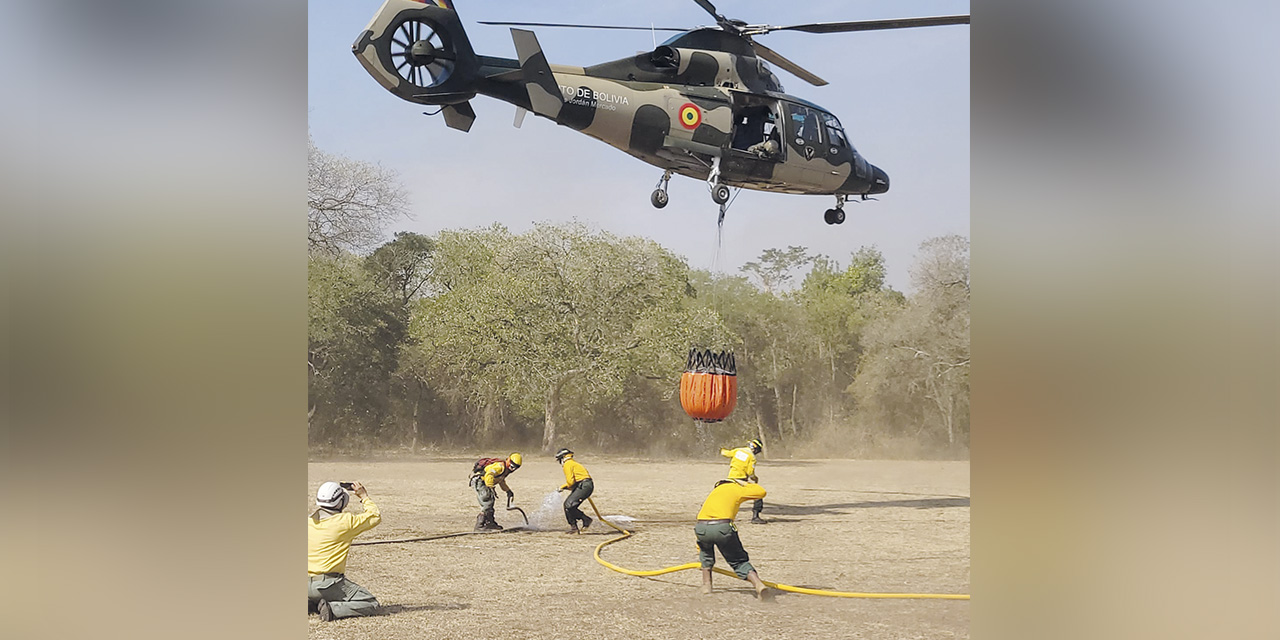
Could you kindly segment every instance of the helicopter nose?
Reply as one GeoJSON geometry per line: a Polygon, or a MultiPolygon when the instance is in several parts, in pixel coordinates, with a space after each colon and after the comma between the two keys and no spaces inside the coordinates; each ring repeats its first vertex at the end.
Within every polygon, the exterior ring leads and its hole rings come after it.
{"type": "Polygon", "coordinates": [[[871,183],[868,194],[879,194],[886,193],[889,188],[889,178],[886,172],[879,168],[871,165],[872,172],[871,183]]]}

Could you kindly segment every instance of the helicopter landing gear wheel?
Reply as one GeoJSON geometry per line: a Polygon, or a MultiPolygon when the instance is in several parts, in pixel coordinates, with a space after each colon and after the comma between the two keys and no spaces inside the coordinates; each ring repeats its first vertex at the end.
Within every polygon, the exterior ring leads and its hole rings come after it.
{"type": "Polygon", "coordinates": [[[651,193],[651,204],[656,208],[660,209],[665,207],[669,201],[669,196],[667,190],[667,186],[672,175],[672,170],[666,170],[655,186],[655,190],[651,193]]]}
{"type": "Polygon", "coordinates": [[[842,224],[845,220],[845,214],[843,206],[847,199],[847,196],[842,194],[836,194],[836,207],[829,209],[824,213],[824,221],[829,225],[835,225],[842,224]]]}
{"type": "Polygon", "coordinates": [[[716,204],[721,205],[727,203],[731,195],[729,187],[722,185],[716,185],[712,190],[712,199],[716,204]]]}
{"type": "Polygon", "coordinates": [[[665,207],[669,201],[669,197],[667,191],[661,188],[656,188],[651,195],[651,204],[656,208],[660,209],[665,207]]]}

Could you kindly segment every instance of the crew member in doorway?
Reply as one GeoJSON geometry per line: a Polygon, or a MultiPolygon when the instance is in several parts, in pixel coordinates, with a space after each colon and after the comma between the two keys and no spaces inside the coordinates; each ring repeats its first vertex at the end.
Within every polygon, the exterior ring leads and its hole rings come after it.
{"type": "MultiPolygon", "coordinates": [[[[730,468],[727,478],[732,479],[743,479],[754,483],[758,482],[755,472],[756,455],[762,452],[763,444],[759,439],[751,439],[747,446],[733,449],[721,449],[720,454],[731,459],[730,468]]],[[[757,499],[753,505],[753,515],[750,523],[757,524],[763,524],[768,523],[759,516],[765,506],[762,499],[757,499]]]]}
{"type": "Polygon", "coordinates": [[[470,485],[476,492],[478,501],[482,510],[477,517],[475,530],[501,530],[504,528],[497,524],[494,515],[496,494],[494,487],[499,485],[510,499],[514,494],[506,482],[506,478],[521,466],[522,456],[519,452],[510,454],[506,459],[494,458],[482,458],[475,463],[470,478],[470,485]]]}
{"type": "Polygon", "coordinates": [[[379,605],[376,599],[368,590],[344,577],[350,544],[360,534],[378,525],[381,520],[379,510],[360,482],[351,483],[352,491],[362,500],[363,512],[358,514],[342,512],[348,502],[348,495],[341,484],[336,482],[325,482],[319,487],[316,498],[317,509],[308,517],[308,610],[317,612],[323,621],[358,616],[371,616],[379,605]]]}
{"type": "Polygon", "coordinates": [[[763,159],[773,160],[778,158],[781,150],[781,137],[777,127],[771,121],[767,126],[768,132],[764,140],[747,148],[747,151],[756,155],[763,159]]]}
{"type": "Polygon", "coordinates": [[[760,500],[766,495],[766,491],[758,484],[741,479],[727,479],[718,481],[704,502],[697,516],[695,532],[702,572],[702,594],[712,593],[712,577],[717,549],[739,578],[750,581],[759,600],[771,600],[773,595],[762,582],[741,543],[734,521],[742,502],[753,499],[760,500]]]}
{"type": "Polygon", "coordinates": [[[566,448],[562,448],[556,454],[556,459],[562,466],[566,481],[557,491],[569,491],[569,495],[564,499],[564,512],[570,527],[568,534],[578,534],[580,530],[577,522],[582,522],[581,529],[587,529],[594,521],[580,510],[580,505],[593,493],[594,487],[593,481],[585,467],[574,459],[574,452],[566,448]]]}

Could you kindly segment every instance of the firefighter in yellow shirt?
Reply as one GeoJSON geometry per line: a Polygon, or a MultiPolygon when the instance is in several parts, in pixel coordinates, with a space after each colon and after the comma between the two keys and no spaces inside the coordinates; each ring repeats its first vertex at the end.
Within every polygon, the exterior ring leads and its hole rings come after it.
{"type": "Polygon", "coordinates": [[[594,486],[593,481],[585,467],[574,459],[574,452],[566,448],[562,448],[556,454],[556,460],[562,465],[566,481],[557,491],[570,491],[564,502],[564,510],[566,518],[571,527],[567,534],[579,534],[578,521],[583,522],[581,529],[587,529],[594,521],[580,510],[580,504],[593,494],[594,486]]]}
{"type": "MultiPolygon", "coordinates": [[[[758,481],[755,472],[756,455],[762,451],[763,445],[759,439],[751,439],[747,446],[734,449],[720,449],[720,455],[731,458],[730,470],[726,478],[733,479],[744,479],[754,483],[758,481]]],[[[750,523],[757,524],[763,524],[768,523],[759,516],[764,506],[763,500],[756,500],[753,505],[753,515],[750,523]]]]}
{"type": "Polygon", "coordinates": [[[500,486],[510,499],[515,493],[508,487],[505,479],[522,465],[522,457],[520,453],[513,453],[504,460],[500,458],[481,458],[474,464],[469,483],[476,492],[478,501],[482,509],[476,520],[475,530],[500,530],[504,528],[497,524],[494,516],[496,495],[493,487],[500,486]]]}
{"type": "Polygon", "coordinates": [[[718,481],[704,502],[697,516],[695,531],[702,573],[702,592],[709,595],[712,590],[712,578],[716,548],[730,565],[739,578],[749,581],[754,588],[758,599],[769,600],[773,597],[759,577],[740,541],[736,527],[733,522],[742,503],[748,500],[762,499],[767,492],[758,484],[741,479],[726,479],[718,481]]]}
{"type": "Polygon", "coordinates": [[[316,611],[324,622],[347,617],[372,615],[379,605],[376,599],[367,589],[345,578],[347,558],[352,541],[360,534],[377,526],[381,521],[379,509],[369,497],[363,485],[357,482],[351,484],[352,491],[360,498],[363,506],[363,513],[343,513],[348,501],[348,494],[338,482],[325,482],[319,488],[316,498],[317,509],[308,517],[308,609],[316,611]]]}

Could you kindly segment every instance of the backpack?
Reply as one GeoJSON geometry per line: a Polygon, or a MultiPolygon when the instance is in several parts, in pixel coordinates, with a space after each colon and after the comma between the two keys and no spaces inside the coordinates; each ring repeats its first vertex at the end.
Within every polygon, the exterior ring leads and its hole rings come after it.
{"type": "Polygon", "coordinates": [[[484,468],[496,462],[505,462],[505,459],[501,458],[480,458],[473,466],[472,474],[483,474],[484,468]]]}

